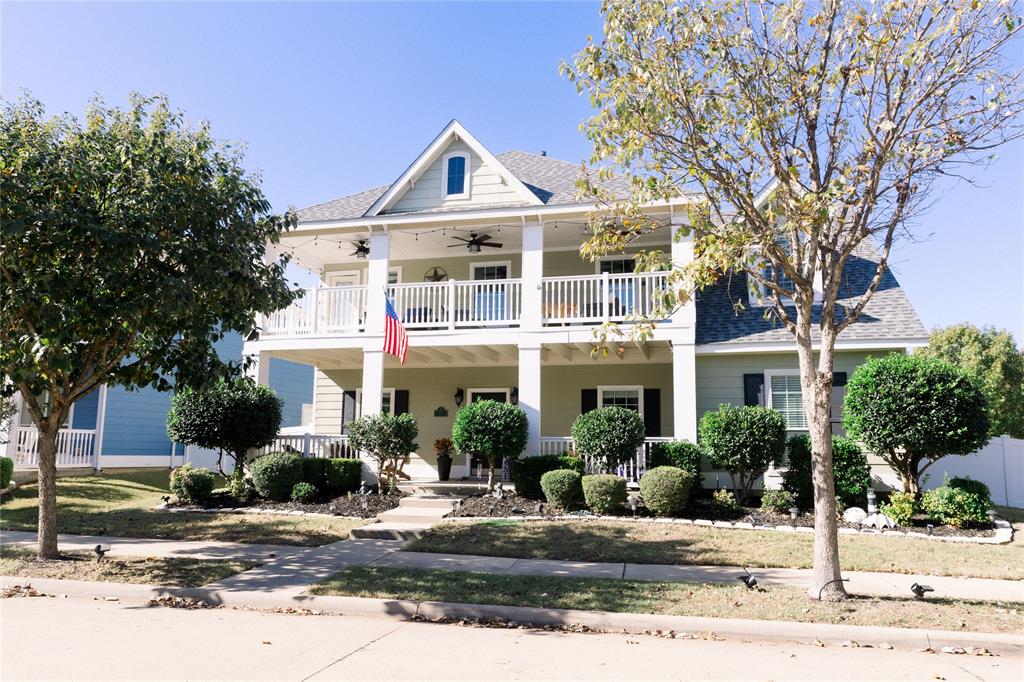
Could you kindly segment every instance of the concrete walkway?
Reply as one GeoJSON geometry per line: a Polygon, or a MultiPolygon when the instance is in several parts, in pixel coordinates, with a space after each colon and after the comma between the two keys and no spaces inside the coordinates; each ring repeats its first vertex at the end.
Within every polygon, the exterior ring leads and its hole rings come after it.
{"type": "MultiPolygon", "coordinates": [[[[577,562],[399,551],[377,558],[371,565],[401,568],[467,571],[496,574],[682,582],[735,584],[744,571],[742,567],[577,562]]],[[[843,575],[850,581],[845,585],[849,593],[872,596],[911,596],[910,586],[916,582],[935,588],[934,597],[1024,602],[1024,581],[868,572],[844,571],[843,575]]],[[[783,585],[807,589],[811,583],[812,572],[808,569],[758,568],[751,571],[761,585],[783,585]]]]}

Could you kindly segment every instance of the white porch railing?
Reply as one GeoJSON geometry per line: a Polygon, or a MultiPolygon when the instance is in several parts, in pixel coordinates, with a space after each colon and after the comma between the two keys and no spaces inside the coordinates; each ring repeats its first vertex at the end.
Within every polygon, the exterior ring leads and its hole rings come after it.
{"type": "Polygon", "coordinates": [[[337,457],[354,458],[358,457],[358,453],[350,446],[348,435],[330,435],[312,434],[278,435],[272,444],[259,450],[260,455],[278,451],[286,451],[297,452],[304,457],[325,458],[337,457]]]}
{"type": "MultiPolygon", "coordinates": [[[[61,429],[57,436],[57,447],[56,464],[58,468],[79,467],[94,467],[95,461],[96,429],[61,429]]],[[[39,435],[36,427],[18,427],[15,439],[14,465],[16,469],[34,469],[38,467],[39,451],[39,435]]]]}
{"type": "MultiPolygon", "coordinates": [[[[631,481],[637,481],[649,467],[651,449],[654,444],[661,442],[669,442],[675,439],[669,437],[648,437],[637,451],[636,456],[629,462],[618,467],[617,474],[631,481]]],[[[541,437],[540,450],[540,455],[555,455],[576,451],[572,438],[567,436],[558,437],[541,437]]],[[[602,473],[602,468],[594,459],[587,455],[581,455],[584,460],[586,473],[602,473]]]]}
{"type": "Polygon", "coordinates": [[[266,316],[264,320],[264,336],[302,336],[309,335],[354,333],[362,330],[365,322],[366,298],[366,286],[342,286],[340,287],[320,287],[304,289],[301,296],[289,306],[266,316]]]}
{"type": "Polygon", "coordinates": [[[629,274],[607,274],[542,278],[542,319],[545,324],[593,324],[651,315],[654,310],[653,294],[667,287],[667,272],[649,272],[629,274]]]}

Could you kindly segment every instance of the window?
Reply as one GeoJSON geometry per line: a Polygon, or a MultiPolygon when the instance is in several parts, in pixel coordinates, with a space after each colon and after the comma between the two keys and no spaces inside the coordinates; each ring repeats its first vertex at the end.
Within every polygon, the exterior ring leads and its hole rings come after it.
{"type": "Polygon", "coordinates": [[[768,401],[768,406],[782,413],[787,423],[787,430],[794,431],[805,431],[808,427],[805,410],[802,401],[802,387],[798,373],[766,372],[766,381],[769,390],[768,401]]]}
{"type": "Polygon", "coordinates": [[[402,267],[393,267],[389,269],[388,276],[388,284],[390,285],[397,284],[401,282],[401,275],[402,267]]]}
{"type": "Polygon", "coordinates": [[[472,280],[499,280],[508,279],[510,262],[506,261],[504,262],[480,263],[476,263],[472,265],[472,280]]]}
{"type": "Polygon", "coordinates": [[[461,153],[448,154],[443,158],[442,167],[443,174],[442,185],[445,197],[451,199],[469,198],[469,186],[470,165],[468,155],[461,153]]]}
{"type": "Polygon", "coordinates": [[[617,257],[613,258],[602,259],[598,263],[598,274],[631,274],[635,272],[635,263],[633,257],[617,257]]]}
{"type": "MultiPolygon", "coordinates": [[[[395,388],[385,388],[382,393],[381,408],[381,414],[393,415],[395,400],[395,388]]],[[[356,408],[357,416],[362,416],[362,389],[356,389],[356,408]]]]}
{"type": "MultiPolygon", "coordinates": [[[[27,404],[22,400],[18,425],[21,427],[34,427],[35,425],[30,411],[27,404]]],[[[49,392],[44,392],[36,396],[37,402],[44,411],[48,411],[50,408],[49,392]]],[[[75,405],[72,404],[61,428],[68,428],[71,422],[75,405]]]]}
{"type": "Polygon", "coordinates": [[[643,386],[598,386],[598,407],[620,407],[633,410],[643,416],[643,386]]]}

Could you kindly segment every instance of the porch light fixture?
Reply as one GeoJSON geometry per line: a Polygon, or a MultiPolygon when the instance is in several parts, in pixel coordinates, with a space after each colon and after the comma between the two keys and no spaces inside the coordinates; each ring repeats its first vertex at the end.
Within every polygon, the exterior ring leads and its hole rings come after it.
{"type": "Polygon", "coordinates": [[[457,388],[454,394],[454,400],[457,407],[459,407],[463,404],[465,397],[465,392],[463,388],[457,388]]]}
{"type": "Polygon", "coordinates": [[[513,405],[517,405],[519,401],[519,391],[517,386],[514,386],[510,392],[510,401],[513,405]]]}

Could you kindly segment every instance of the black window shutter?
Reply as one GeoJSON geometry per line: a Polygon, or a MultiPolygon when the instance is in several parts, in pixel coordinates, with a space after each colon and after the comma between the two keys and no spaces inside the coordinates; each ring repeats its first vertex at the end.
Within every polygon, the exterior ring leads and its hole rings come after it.
{"type": "Polygon", "coordinates": [[[744,406],[758,406],[763,405],[762,397],[764,385],[764,377],[763,373],[758,373],[754,374],[743,374],[744,394],[744,406]]]}
{"type": "Polygon", "coordinates": [[[409,390],[395,390],[395,397],[394,414],[397,415],[405,414],[409,412],[409,390]]]}
{"type": "Polygon", "coordinates": [[[847,372],[833,372],[833,387],[844,387],[847,383],[847,372]]]}
{"type": "Polygon", "coordinates": [[[661,410],[660,389],[654,388],[646,388],[643,390],[644,408],[643,420],[644,418],[645,434],[648,437],[657,437],[661,436],[661,410]]]}
{"type": "Polygon", "coordinates": [[[348,423],[355,419],[356,407],[356,391],[344,391],[342,405],[342,433],[347,432],[347,427],[348,423]]]}
{"type": "Polygon", "coordinates": [[[597,408],[597,388],[593,389],[581,389],[581,414],[591,411],[597,408]]]}

